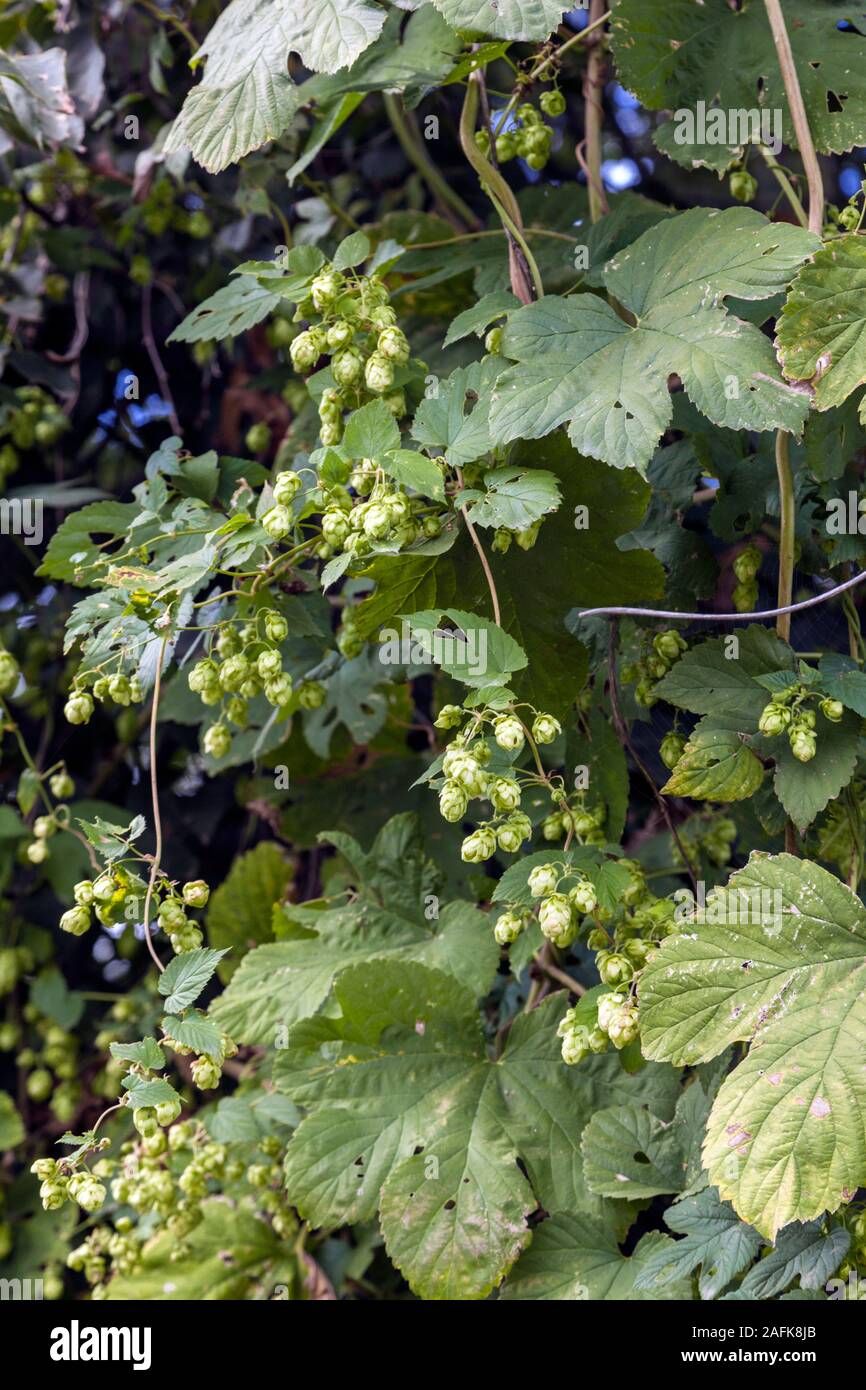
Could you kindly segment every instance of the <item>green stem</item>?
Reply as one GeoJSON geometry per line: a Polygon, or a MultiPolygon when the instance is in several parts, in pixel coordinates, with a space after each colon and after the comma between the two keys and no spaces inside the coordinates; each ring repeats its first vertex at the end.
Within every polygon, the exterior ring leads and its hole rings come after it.
{"type": "Polygon", "coordinates": [[[385,92],[383,98],[386,113],[393,130],[406,156],[429,186],[435,198],[452,211],[461,221],[471,228],[480,228],[480,219],[450,185],[430,158],[423,144],[414,121],[404,109],[400,100],[393,93],[385,92]]]}
{"type": "Polygon", "coordinates": [[[808,226],[810,230],[820,236],[823,227],[824,199],[822,178],[803,98],[780,0],[764,0],[765,7],[782,76],[795,136],[806,175],[809,194],[808,226]]]}
{"type": "Polygon", "coordinates": [[[760,145],[759,150],[767,166],[771,171],[785,194],[802,228],[809,229],[809,220],[807,214],[788,177],[787,171],[781,166],[767,147],[760,145]]]}
{"type": "Polygon", "coordinates": [[[538,299],[543,296],[543,288],[537,266],[528,250],[523,232],[521,212],[514,193],[499,171],[485,156],[475,143],[475,138],[480,92],[476,73],[467,85],[460,123],[460,142],[465,156],[477,175],[483,189],[492,202],[509,238],[509,265],[512,291],[524,304],[532,302],[533,292],[538,299]]]}
{"type": "MultiPolygon", "coordinates": [[[[589,200],[590,220],[594,225],[608,210],[601,171],[603,110],[600,94],[604,84],[604,55],[598,36],[594,36],[590,49],[584,81],[584,134],[586,170],[589,200]]],[[[604,18],[604,0],[590,0],[590,28],[596,28],[604,18]]]]}
{"type": "Polygon", "coordinates": [[[544,295],[543,283],[537,263],[525,238],[525,233],[512,220],[491,192],[491,200],[506,230],[513,238],[519,247],[528,265],[532,278],[536,299],[542,299],[544,295]]]}
{"type": "MultiPolygon", "coordinates": [[[[793,477],[790,462],[790,436],[786,431],[778,430],[776,438],[775,455],[780,498],[779,575],[777,597],[777,607],[781,608],[790,605],[792,600],[795,540],[795,501],[793,477]]],[[[776,630],[779,637],[786,642],[790,640],[791,613],[783,613],[777,617],[776,630]]]]}

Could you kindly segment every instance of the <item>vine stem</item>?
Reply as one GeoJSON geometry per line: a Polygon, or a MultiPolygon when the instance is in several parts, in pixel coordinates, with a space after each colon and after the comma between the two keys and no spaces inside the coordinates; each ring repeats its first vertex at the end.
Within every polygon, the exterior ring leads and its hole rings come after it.
{"type": "Polygon", "coordinates": [[[808,224],[810,230],[820,235],[822,230],[824,210],[824,197],[822,177],[805,107],[786,25],[780,0],[764,0],[765,7],[781,72],[799,150],[806,174],[809,197],[808,224]]]}
{"type": "Polygon", "coordinates": [[[808,216],[788,177],[788,173],[778,162],[767,147],[759,144],[758,148],[766,164],[776,179],[788,200],[801,226],[805,229],[809,229],[809,221],[808,216]]]}
{"type": "Polygon", "coordinates": [[[693,890],[697,894],[697,877],[672,818],[669,808],[652,775],[637,752],[631,740],[626,721],[622,713],[619,698],[616,661],[618,630],[618,620],[614,619],[610,624],[608,662],[609,684],[609,692],[614,725],[624,745],[650,788],[667,826],[678,849],[691,882],[693,890]]]}
{"type": "MultiPolygon", "coordinates": [[[[604,83],[604,55],[600,41],[601,35],[595,32],[588,45],[588,60],[583,82],[585,167],[588,189],[590,220],[594,225],[608,209],[601,172],[603,110],[600,92],[604,83]]],[[[605,17],[605,0],[591,0],[587,30],[598,28],[605,17]]]]}
{"type": "Polygon", "coordinates": [[[154,336],[152,320],[152,285],[148,284],[143,287],[141,301],[142,335],[144,344],[159,385],[162,396],[169,409],[169,421],[174,434],[181,435],[182,431],[165,368],[159,353],[154,336]]]}
{"type": "MultiPolygon", "coordinates": [[[[501,614],[497,590],[488,559],[475,527],[469,517],[465,504],[460,506],[460,511],[473,544],[479,557],[487,582],[490,594],[495,624],[501,628],[501,614]]],[[[462,470],[458,468],[455,470],[459,488],[463,488],[462,470]]]]}
{"type": "Polygon", "coordinates": [[[779,637],[787,643],[790,639],[791,615],[790,611],[792,598],[795,542],[795,502],[793,478],[790,461],[790,436],[785,430],[779,430],[776,436],[775,455],[780,497],[781,520],[779,550],[779,571],[777,597],[779,611],[776,622],[776,630],[779,637]]]}
{"type": "Polygon", "coordinates": [[[523,232],[522,216],[516,198],[508,183],[475,143],[475,134],[481,89],[481,73],[476,70],[467,84],[460,122],[460,143],[465,157],[477,175],[482,187],[492,202],[505,228],[509,244],[509,263],[511,287],[517,298],[525,305],[543,296],[543,287],[537,265],[529,252],[523,232]]]}
{"type": "Polygon", "coordinates": [[[162,827],[159,803],[158,784],[156,760],[156,729],[160,697],[162,671],[168,640],[167,634],[161,644],[157,665],[151,710],[149,736],[150,780],[152,808],[155,836],[155,850],[151,865],[144,906],[144,936],[149,953],[161,974],[165,968],[159,959],[152,941],[149,926],[150,909],[157,876],[159,871],[162,853],[162,827]]]}
{"type": "Polygon", "coordinates": [[[791,614],[820,605],[866,581],[866,571],[861,571],[850,579],[820,594],[805,600],[779,608],[745,613],[722,613],[688,612],[621,606],[602,607],[583,610],[578,617],[606,616],[614,619],[623,616],[712,623],[733,622],[750,622],[778,617],[783,613],[791,614]]]}
{"type": "Polygon", "coordinates": [[[555,50],[545,56],[530,72],[524,82],[519,83],[504,109],[500,124],[513,112],[520,100],[524,90],[532,86],[552,63],[560,63],[563,54],[574,46],[585,41],[589,35],[594,33],[611,18],[611,10],[606,10],[595,19],[590,18],[590,22],[582,29],[576,32],[555,50]]]}
{"type": "Polygon", "coordinates": [[[480,219],[445,179],[425,149],[414,121],[406,111],[396,95],[389,92],[383,92],[383,100],[386,113],[393,130],[406,156],[428,185],[435,197],[463,223],[470,228],[479,229],[481,225],[480,219]]]}

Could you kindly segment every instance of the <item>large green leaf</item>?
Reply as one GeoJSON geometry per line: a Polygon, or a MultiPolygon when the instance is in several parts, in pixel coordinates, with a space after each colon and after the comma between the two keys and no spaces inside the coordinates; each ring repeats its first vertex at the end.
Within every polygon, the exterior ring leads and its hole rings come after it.
{"type": "Polygon", "coordinates": [[[272,313],[281,303],[281,295],[250,275],[238,275],[195,308],[169,336],[168,341],[192,342],[218,340],[244,332],[272,313]]]}
{"type": "MultiPolygon", "coordinates": [[[[243,947],[244,951],[256,945],[273,939],[272,923],[274,908],[282,899],[292,875],[291,865],[276,844],[265,842],[235,859],[227,877],[213,895],[208,906],[206,922],[208,942],[215,948],[243,947]]],[[[237,967],[241,957],[239,953],[220,962],[218,969],[221,978],[227,980],[237,967]]]]}
{"type": "Polygon", "coordinates": [[[753,1260],[761,1245],[759,1233],[739,1219],[730,1204],[721,1201],[715,1189],[707,1188],[695,1196],[683,1199],[665,1213],[665,1225],[684,1238],[655,1251],[637,1276],[636,1287],[641,1290],[659,1290],[687,1277],[700,1267],[699,1286],[701,1299],[713,1299],[753,1260]]]}
{"type": "MultiPolygon", "coordinates": [[[[60,46],[13,55],[0,53],[0,129],[14,139],[22,141],[25,145],[38,147],[67,145],[80,150],[85,127],[69,89],[68,67],[69,54],[60,46]]],[[[0,136],[0,153],[6,154],[12,143],[10,139],[0,136]]]]}
{"type": "Polygon", "coordinates": [[[842,404],[849,395],[866,381],[866,308],[863,303],[866,290],[866,239],[858,235],[849,235],[832,241],[820,249],[810,262],[801,268],[791,287],[777,326],[777,345],[784,374],[791,380],[808,380],[814,388],[814,407],[823,411],[842,404]]]}
{"type": "MultiPolygon", "coordinates": [[[[490,553],[488,557],[500,604],[502,627],[519,643],[529,659],[528,669],[516,673],[510,685],[521,698],[562,717],[585,681],[587,666],[586,648],[573,637],[565,619],[576,609],[602,603],[644,603],[664,593],[664,571],[653,555],[639,551],[620,552],[616,546],[617,535],[641,521],[649,495],[649,488],[634,474],[622,474],[580,456],[560,434],[535,443],[523,443],[513,451],[513,465],[542,468],[556,477],[563,497],[559,509],[543,521],[536,547],[527,553],[514,544],[505,555],[490,553]],[[557,564],[540,563],[540,554],[558,556],[557,564]]],[[[483,613],[491,611],[488,583],[470,539],[464,535],[447,555],[379,559],[367,572],[377,579],[377,592],[358,609],[358,629],[371,636],[401,613],[459,605],[483,613]]]]}
{"type": "Polygon", "coordinates": [[[628,1077],[615,1056],[596,1057],[576,1068],[563,1067],[555,1029],[568,1003],[563,992],[515,1022],[499,1060],[489,1058],[472,994],[451,977],[417,964],[374,962],[343,972],[334,989],[340,1017],[319,1017],[298,1025],[274,1068],[277,1085],[309,1112],[289,1143],[286,1160],[287,1188],[302,1214],[316,1226],[368,1220],[378,1208],[388,1252],[416,1292],[427,1299],[482,1298],[499,1283],[531,1236],[526,1219],[539,1202],[549,1209],[599,1209],[584,1185],[578,1139],[587,1119],[603,1100],[645,1102],[669,1115],[677,1078],[665,1069],[649,1069],[628,1077]]]}
{"type": "Polygon", "coordinates": [[[709,912],[684,934],[669,937],[642,975],[640,993],[642,1049],[647,1056],[685,1066],[715,1056],[731,1042],[750,1041],[750,1052],[722,1084],[710,1116],[703,1154],[710,1179],[744,1219],[772,1239],[779,1228],[794,1220],[807,1221],[844,1203],[866,1179],[866,1076],[861,1055],[866,1021],[866,911],[856,896],[827,871],[789,855],[753,854],[747,866],[733,875],[709,912]]]}
{"type": "Polygon", "coordinates": [[[452,27],[458,30],[480,31],[481,33],[514,40],[543,41],[558,27],[568,6],[556,0],[497,0],[496,5],[487,0],[432,0],[436,7],[452,27]]]}
{"type": "Polygon", "coordinates": [[[795,758],[785,736],[761,740],[761,751],[775,757],[774,791],[788,815],[799,829],[804,830],[852,779],[857,763],[861,718],[847,710],[842,719],[835,723],[827,720],[820,712],[817,716],[817,750],[814,758],[805,764],[795,758]]]}
{"type": "MultiPolygon", "coordinates": [[[[614,54],[621,82],[647,107],[672,111],[696,110],[699,101],[710,108],[716,105],[737,116],[782,111],[782,139],[789,145],[796,144],[785,90],[763,0],[746,0],[735,8],[725,0],[617,0],[611,27],[614,54]]],[[[821,152],[841,152],[860,144],[866,115],[866,44],[861,12],[836,0],[784,0],[785,17],[812,137],[821,152]],[[837,27],[842,19],[848,22],[846,33],[837,27]]],[[[721,170],[739,153],[745,142],[734,135],[723,145],[697,141],[678,143],[674,137],[677,121],[667,121],[655,135],[659,147],[688,166],[699,162],[721,170]]]]}
{"type": "Polygon", "coordinates": [[[785,285],[794,269],[819,245],[816,237],[796,227],[770,223],[759,213],[742,207],[720,211],[697,208],[658,223],[606,264],[603,277],[606,290],[633,315],[635,323],[626,322],[604,298],[588,293],[568,298],[548,297],[509,315],[502,351],[518,363],[496,379],[490,411],[490,430],[495,442],[541,437],[568,420],[570,439],[584,453],[619,467],[634,467],[643,473],[673,415],[668,379],[676,373],[695,406],[715,424],[734,429],[785,429],[799,433],[808,410],[808,396],[783,381],[770,343],[756,327],[728,314],[722,302],[726,296],[763,301],[785,285]]]}
{"type": "Polygon", "coordinates": [[[308,69],[331,74],[350,65],[377,37],[385,21],[385,9],[369,0],[233,0],[220,15],[194,59],[196,65],[207,59],[204,78],[190,93],[164,144],[165,151],[189,148],[197,161],[214,174],[283,133],[299,104],[299,90],[288,73],[289,55],[298,54],[308,69]]]}
{"type": "Polygon", "coordinates": [[[730,802],[746,799],[754,794],[763,781],[764,769],[759,759],[743,742],[736,731],[712,726],[712,717],[701,723],[691,735],[668,781],[661,789],[665,794],[718,802],[730,802]]]}
{"type": "Polygon", "coordinates": [[[361,961],[384,958],[423,962],[461,980],[477,997],[486,992],[496,971],[499,955],[488,921],[472,904],[459,901],[440,906],[432,864],[425,854],[420,824],[413,814],[392,817],[366,854],[351,837],[335,833],[325,837],[337,846],[352,868],[353,900],[331,907],[286,907],[281,929],[290,937],[247,953],[225,992],[211,1006],[210,1012],[234,1038],[245,1043],[272,1044],[276,1033],[316,1012],[323,1004],[339,971],[361,961]]]}
{"type": "Polygon", "coordinates": [[[599,1195],[634,1200],[680,1191],[684,1183],[685,1167],[677,1129],[637,1106],[620,1106],[598,1111],[585,1129],[582,1141],[585,1179],[591,1190],[599,1195]]]}
{"type": "Polygon", "coordinates": [[[787,1288],[795,1278],[799,1278],[801,1288],[820,1289],[839,1267],[851,1243],[850,1233],[842,1226],[832,1223],[827,1228],[824,1222],[816,1221],[800,1225],[791,1226],[781,1233],[774,1249],[747,1274],[740,1287],[740,1291],[744,1296],[754,1298],[770,1298],[787,1288]]]}
{"type": "Polygon", "coordinates": [[[610,1225],[579,1213],[569,1212],[554,1215],[537,1230],[531,1247],[521,1258],[505,1286],[501,1297],[508,1300],[554,1300],[558,1301],[692,1299],[690,1283],[684,1278],[657,1291],[641,1287],[640,1277],[650,1260],[665,1256],[674,1246],[673,1241],[654,1231],[642,1237],[631,1256],[625,1257],[620,1250],[616,1232],[610,1225]]]}
{"type": "Polygon", "coordinates": [[[103,554],[95,537],[107,535],[115,538],[127,534],[132,522],[142,513],[138,503],[123,503],[111,500],[92,503],[74,512],[63,521],[51,538],[39,569],[40,575],[80,585],[89,585],[93,580],[92,570],[96,562],[102,560],[103,554]]]}
{"type": "Polygon", "coordinates": [[[680,708],[702,715],[720,713],[741,719],[743,732],[755,731],[761,711],[769,699],[767,691],[757,683],[757,677],[776,670],[790,670],[793,678],[794,657],[791,649],[767,629],[755,624],[733,637],[713,638],[692,646],[675,664],[671,670],[656,686],[656,693],[680,708]]]}

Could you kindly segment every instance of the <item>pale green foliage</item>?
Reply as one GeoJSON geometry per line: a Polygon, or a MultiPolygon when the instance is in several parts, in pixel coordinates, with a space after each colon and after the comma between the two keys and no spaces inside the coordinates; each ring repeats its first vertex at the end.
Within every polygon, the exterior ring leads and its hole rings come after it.
{"type": "Polygon", "coordinates": [[[722,1085],[711,1112],[703,1154],[711,1180],[743,1218],[769,1237],[790,1221],[809,1219],[840,1206],[866,1179],[866,1146],[863,1139],[866,1092],[862,1069],[863,975],[866,958],[866,912],[856,897],[825,870],[787,855],[771,857],[755,852],[747,867],[733,875],[708,923],[668,939],[643,976],[641,991],[642,1046],[646,1055],[683,1066],[711,1058],[733,1041],[749,1041],[749,1053],[722,1085]]]}

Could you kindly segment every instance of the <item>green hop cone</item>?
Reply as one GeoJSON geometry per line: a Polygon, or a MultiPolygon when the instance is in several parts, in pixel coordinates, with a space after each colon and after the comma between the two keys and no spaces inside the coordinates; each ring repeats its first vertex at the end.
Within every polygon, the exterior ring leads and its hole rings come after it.
{"type": "Polygon", "coordinates": [[[639,1034],[638,1010],[632,1005],[626,1004],[614,1012],[605,1031],[616,1049],[620,1050],[634,1040],[639,1034]]]}
{"type": "Polygon", "coordinates": [[[486,333],[484,342],[485,352],[495,355],[501,351],[503,335],[503,328],[500,326],[495,326],[486,333]]]}
{"type": "Polygon", "coordinates": [[[165,1127],[173,1124],[181,1114],[182,1106],[180,1099],[167,1101],[162,1102],[155,1107],[156,1120],[160,1126],[165,1127]]]}
{"type": "Polygon", "coordinates": [[[312,370],[321,354],[319,345],[316,339],[308,330],[299,334],[292,342],[289,349],[293,367],[298,373],[306,373],[312,370]]]}
{"type": "Polygon", "coordinates": [[[576,884],[569,892],[568,896],[576,911],[583,914],[593,913],[597,905],[597,896],[594,886],[589,880],[583,879],[576,884]]]}
{"type": "Polygon", "coordinates": [[[524,929],[526,924],[524,917],[517,913],[509,911],[502,914],[497,920],[494,927],[494,937],[498,944],[503,946],[513,943],[524,929]]]}
{"type": "Polygon", "coordinates": [[[268,610],[265,619],[265,632],[269,641],[278,643],[284,641],[288,634],[288,624],[285,618],[274,610],[268,610]]]}
{"type": "Polygon", "coordinates": [[[771,702],[764,707],[761,713],[758,725],[759,731],[771,737],[781,734],[791,723],[792,716],[791,711],[784,706],[771,702]]]}
{"type": "Polygon", "coordinates": [[[203,880],[185,882],[182,889],[182,897],[185,904],[194,908],[202,908],[206,906],[210,893],[207,883],[203,880]]]}
{"type": "Polygon", "coordinates": [[[388,361],[398,366],[403,366],[408,363],[410,356],[409,344],[401,329],[395,326],[384,328],[377,339],[377,352],[388,361]]]}
{"type": "Polygon", "coordinates": [[[20,671],[17,663],[11,653],[4,651],[0,651],[0,695],[8,695],[14,691],[19,681],[20,671]]]}
{"type": "Polygon", "coordinates": [[[589,1029],[584,1026],[578,1026],[569,1029],[562,1035],[561,1053],[563,1061],[566,1065],[578,1065],[591,1051],[589,1043],[589,1029]]]}
{"type": "MultiPolygon", "coordinates": [[[[274,679],[282,673],[282,661],[279,651],[272,649],[268,649],[260,653],[256,661],[256,668],[258,676],[264,681],[274,679]]],[[[241,679],[238,683],[238,689],[247,671],[246,665],[241,679]]]]}
{"type": "Polygon", "coordinates": [[[78,906],[63,913],[59,922],[59,927],[63,931],[76,936],[80,936],[86,933],[92,923],[89,908],[82,906],[78,906]]]}
{"type": "Polygon", "coordinates": [[[736,585],[732,594],[732,598],[735,610],[739,613],[750,612],[755,609],[758,599],[758,586],[756,580],[736,585]]]}
{"type": "Polygon", "coordinates": [[[757,180],[745,170],[738,170],[731,174],[729,180],[729,190],[732,197],[741,202],[751,202],[758,190],[757,180]]]}
{"type": "Polygon", "coordinates": [[[486,861],[493,856],[496,848],[496,838],[492,830],[483,826],[465,838],[461,846],[461,857],[464,862],[471,863],[478,863],[486,861]]]}
{"type": "Polygon", "coordinates": [[[687,648],[687,643],[675,629],[669,629],[653,637],[653,647],[657,655],[667,662],[675,662],[687,648]]]}
{"type": "Polygon", "coordinates": [[[291,504],[303,485],[301,477],[297,472],[290,470],[284,470],[278,474],[273,483],[273,494],[275,503],[286,508],[291,504]]]}
{"type": "Polygon", "coordinates": [[[534,720],[532,726],[532,735],[536,742],[542,744],[552,743],[562,731],[561,723],[550,714],[539,713],[534,720]]]}
{"type": "Polygon", "coordinates": [[[327,311],[337,300],[343,289],[343,279],[337,272],[330,270],[325,270],[315,277],[310,287],[310,297],[316,310],[320,313],[327,311]]]}
{"type": "Polygon", "coordinates": [[[202,1056],[196,1059],[191,1068],[192,1081],[196,1087],[203,1090],[214,1089],[219,1085],[221,1077],[221,1066],[210,1057],[202,1056]]]}
{"type": "Polygon", "coordinates": [[[379,352],[374,352],[367,360],[364,375],[365,384],[369,390],[377,394],[381,394],[387,391],[393,385],[394,375],[394,366],[391,360],[379,352]]]}
{"type": "Polygon", "coordinates": [[[554,89],[542,93],[539,99],[539,107],[545,115],[552,118],[560,117],[566,111],[566,98],[560,90],[554,89]]]}
{"type": "Polygon", "coordinates": [[[326,687],[318,681],[304,681],[299,686],[297,690],[298,701],[301,708],[311,710],[321,708],[327,697],[326,687]]]}
{"type": "Polygon", "coordinates": [[[64,770],[54,774],[49,780],[49,787],[52,795],[59,801],[63,801],[75,794],[75,783],[68,773],[64,770]]]}
{"type": "Polygon", "coordinates": [[[596,958],[596,963],[602,982],[608,985],[617,985],[628,981],[634,974],[633,966],[626,956],[612,951],[601,951],[596,958]]]}
{"type": "Polygon", "coordinates": [[[560,875],[555,865],[551,864],[542,864],[533,868],[528,877],[528,887],[531,894],[534,898],[547,897],[556,892],[560,875]]]}
{"type": "Polygon", "coordinates": [[[555,892],[544,898],[539,907],[538,918],[541,929],[546,938],[558,946],[568,944],[568,938],[573,939],[575,927],[572,905],[568,897],[562,893],[555,892]]]}
{"type": "Polygon", "coordinates": [[[799,723],[792,725],[789,729],[788,734],[791,750],[795,758],[804,763],[813,760],[817,750],[817,739],[815,733],[809,728],[799,723]]]}
{"type": "Polygon", "coordinates": [[[289,534],[292,528],[292,517],[286,506],[277,503],[267,511],[261,518],[261,525],[270,539],[275,541],[279,541],[289,534]]]}
{"type": "Polygon", "coordinates": [[[841,701],[830,698],[826,698],[821,700],[819,708],[824,716],[832,722],[839,722],[842,718],[844,714],[844,706],[841,701]]]}
{"type": "Polygon", "coordinates": [[[558,812],[552,812],[546,816],[542,823],[542,836],[545,841],[552,842],[562,839],[565,832],[565,823],[563,815],[558,812]]]}
{"type": "Polygon", "coordinates": [[[64,1204],[67,1198],[67,1183],[65,1179],[51,1179],[42,1183],[39,1190],[40,1200],[45,1211],[59,1210],[64,1204]]]}
{"type": "Polygon", "coordinates": [[[434,727],[443,730],[459,727],[463,720],[464,712],[460,707],[452,704],[446,704],[440,711],[434,722],[434,727]]]}
{"type": "Polygon", "coordinates": [[[372,540],[382,540],[387,536],[392,527],[390,512],[384,502],[371,502],[366,509],[363,520],[364,533],[372,540]]]}
{"type": "Polygon", "coordinates": [[[344,387],[352,386],[361,379],[364,369],[364,360],[360,352],[355,347],[348,347],[335,354],[331,362],[332,375],[339,386],[344,387]]]}
{"type": "Polygon", "coordinates": [[[685,737],[670,731],[663,739],[659,748],[659,754],[662,761],[667,768],[671,770],[676,767],[683,753],[686,743],[685,737]]]}
{"type": "Polygon", "coordinates": [[[64,706],[64,714],[67,721],[73,725],[82,725],[88,722],[94,712],[94,702],[90,694],[84,691],[79,691],[72,694],[64,706]]]}
{"type": "Polygon", "coordinates": [[[519,751],[524,746],[525,736],[520,720],[515,715],[503,715],[496,719],[493,732],[495,741],[499,747],[506,751],[519,751]]]}
{"type": "Polygon", "coordinates": [[[340,547],[349,535],[351,528],[351,524],[344,512],[334,509],[330,509],[323,514],[322,521],[322,536],[331,546],[340,547]]]}
{"type": "Polygon", "coordinates": [[[468,797],[466,792],[458,782],[449,779],[442,787],[439,794],[439,805],[440,813],[447,822],[454,823],[461,820],[465,814],[468,804],[468,797]]]}
{"type": "Polygon", "coordinates": [[[230,732],[226,726],[221,724],[214,724],[204,733],[203,744],[204,752],[214,758],[219,759],[224,757],[230,752],[232,741],[230,732]]]}
{"type": "Polygon", "coordinates": [[[354,340],[354,328],[346,319],[338,319],[328,326],[327,333],[327,347],[333,352],[345,348],[354,340]]]}
{"type": "Polygon", "coordinates": [[[496,834],[497,843],[500,849],[509,854],[514,854],[518,852],[522,843],[523,837],[520,831],[517,827],[507,821],[498,827],[496,834]]]}
{"type": "Polygon", "coordinates": [[[261,454],[266,452],[271,443],[272,435],[269,426],[263,421],[258,421],[250,427],[245,436],[245,445],[251,454],[261,454]]]}
{"type": "Polygon", "coordinates": [[[755,545],[748,545],[736,556],[733,562],[733,570],[738,581],[742,584],[747,584],[754,581],[761,567],[763,557],[761,552],[755,545]]]}
{"type": "Polygon", "coordinates": [[[521,790],[519,784],[511,778],[495,777],[490,783],[488,789],[488,795],[495,809],[500,812],[507,813],[515,810],[519,807],[521,799],[521,790]]]}

